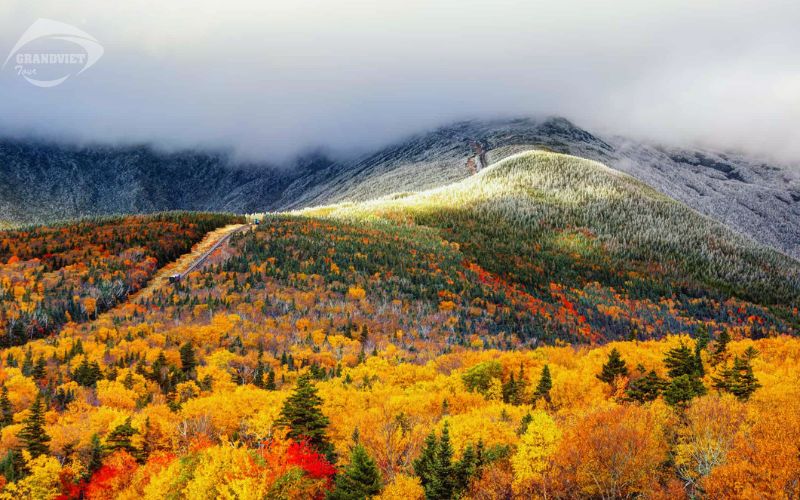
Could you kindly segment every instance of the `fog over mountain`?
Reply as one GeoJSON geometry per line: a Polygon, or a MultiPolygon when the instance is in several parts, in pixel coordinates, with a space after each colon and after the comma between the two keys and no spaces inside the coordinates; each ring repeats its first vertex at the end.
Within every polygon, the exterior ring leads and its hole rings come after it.
{"type": "Polygon", "coordinates": [[[7,137],[34,136],[74,143],[154,144],[159,147],[229,149],[241,160],[278,163],[316,146],[347,154],[371,151],[403,136],[460,119],[542,115],[564,116],[595,131],[669,143],[749,151],[792,163],[800,159],[800,99],[800,65],[796,64],[800,43],[800,3],[792,0],[621,1],[592,3],[575,0],[557,1],[388,0],[379,2],[306,0],[287,2],[244,0],[133,0],[119,3],[100,0],[4,0],[0,5],[0,56],[3,60],[25,30],[38,18],[52,19],[78,27],[97,39],[106,52],[92,68],[58,86],[45,89],[30,85],[7,67],[0,72],[0,134],[7,137]]]}

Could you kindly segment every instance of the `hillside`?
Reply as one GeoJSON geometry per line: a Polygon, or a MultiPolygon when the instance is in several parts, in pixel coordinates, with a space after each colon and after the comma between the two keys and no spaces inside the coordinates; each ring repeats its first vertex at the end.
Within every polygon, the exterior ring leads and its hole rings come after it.
{"type": "Polygon", "coordinates": [[[589,160],[542,151],[519,153],[447,187],[263,217],[258,227],[231,235],[203,264],[176,283],[151,279],[186,265],[189,243],[230,230],[231,216],[169,214],[3,232],[3,270],[21,265],[72,268],[68,260],[83,251],[91,265],[69,281],[54,280],[46,270],[19,274],[0,304],[26,307],[39,292],[46,299],[72,296],[65,289],[92,297],[112,268],[119,279],[138,261],[128,254],[152,255],[147,292],[59,325],[59,333],[0,349],[0,498],[330,498],[375,495],[382,499],[589,498],[772,498],[799,492],[800,357],[797,262],[737,234],[625,174],[589,160]]]}
{"type": "Polygon", "coordinates": [[[800,258],[800,186],[795,169],[742,155],[697,149],[669,147],[592,134],[561,118],[542,120],[529,119],[462,122],[408,138],[386,148],[351,159],[337,159],[318,154],[308,155],[280,168],[266,160],[260,164],[241,165],[222,153],[192,151],[165,154],[148,147],[77,147],[7,139],[0,142],[0,220],[26,223],[101,214],[143,212],[178,209],[247,212],[294,209],[343,201],[364,201],[400,191],[418,191],[446,185],[471,175],[467,163],[472,157],[478,169],[520,151],[538,148],[593,159],[630,174],[662,192],[752,238],[800,258]]]}
{"type": "Polygon", "coordinates": [[[541,285],[540,278],[522,275],[519,266],[545,260],[546,278],[566,276],[584,284],[594,279],[606,284],[621,284],[631,272],[657,280],[660,275],[671,283],[664,286],[683,293],[699,293],[702,288],[776,304],[797,304],[800,291],[800,265],[792,259],[754,243],[719,224],[660,194],[633,178],[597,163],[569,156],[542,152],[527,152],[510,157],[457,184],[417,194],[394,196],[363,204],[327,207],[306,212],[349,218],[356,214],[391,218],[410,217],[415,223],[439,229],[447,239],[461,243],[463,251],[496,272],[502,273],[509,269],[527,286],[541,285]],[[570,255],[576,256],[575,261],[563,260],[570,255]]]}

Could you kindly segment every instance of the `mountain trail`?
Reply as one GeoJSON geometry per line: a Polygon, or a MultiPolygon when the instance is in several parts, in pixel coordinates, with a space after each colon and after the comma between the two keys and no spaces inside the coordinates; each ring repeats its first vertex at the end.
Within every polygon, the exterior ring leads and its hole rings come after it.
{"type": "Polygon", "coordinates": [[[250,224],[232,224],[210,232],[188,252],[176,260],[162,267],[154,276],[145,287],[130,296],[127,303],[140,302],[151,296],[153,292],[169,282],[170,277],[178,275],[182,278],[191,271],[201,265],[210,255],[230,238],[234,234],[251,228],[250,224]]]}

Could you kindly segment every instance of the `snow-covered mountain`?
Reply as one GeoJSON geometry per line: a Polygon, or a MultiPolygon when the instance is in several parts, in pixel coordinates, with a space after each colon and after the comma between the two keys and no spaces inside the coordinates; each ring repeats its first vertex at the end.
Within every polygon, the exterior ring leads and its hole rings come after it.
{"type": "Polygon", "coordinates": [[[120,212],[145,212],[171,209],[220,210],[247,212],[292,209],[347,200],[364,200],[402,191],[415,191],[448,184],[519,151],[534,148],[545,149],[593,159],[630,174],[666,194],[760,242],[800,258],[800,180],[795,169],[737,154],[688,148],[667,147],[615,137],[600,137],[559,118],[460,122],[403,140],[395,145],[358,158],[344,161],[313,154],[297,160],[295,167],[288,169],[270,165],[240,165],[221,154],[200,152],[160,153],[146,147],[73,147],[14,140],[0,140],[0,220],[23,223],[120,212]]]}

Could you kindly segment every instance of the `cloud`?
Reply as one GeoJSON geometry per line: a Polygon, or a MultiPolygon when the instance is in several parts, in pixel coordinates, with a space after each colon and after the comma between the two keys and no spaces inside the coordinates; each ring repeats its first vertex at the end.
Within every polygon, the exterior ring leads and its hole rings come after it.
{"type": "Polygon", "coordinates": [[[458,118],[560,114],[594,130],[679,143],[698,143],[774,155],[788,161],[800,160],[800,32],[796,27],[800,6],[796,0],[621,1],[399,0],[291,0],[129,0],[121,3],[102,0],[4,0],[0,6],[0,51],[10,50],[24,31],[38,18],[49,18],[74,25],[99,40],[106,53],[93,68],[49,90],[33,87],[7,70],[0,73],[0,132],[7,134],[34,134],[74,141],[149,142],[168,147],[231,148],[244,158],[275,161],[317,146],[343,151],[365,150],[458,118]]]}

